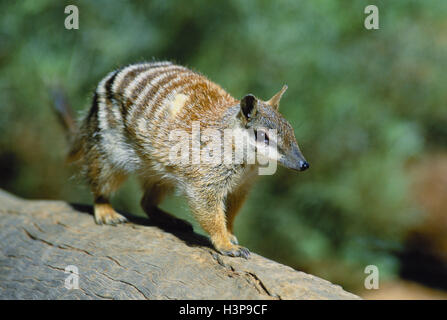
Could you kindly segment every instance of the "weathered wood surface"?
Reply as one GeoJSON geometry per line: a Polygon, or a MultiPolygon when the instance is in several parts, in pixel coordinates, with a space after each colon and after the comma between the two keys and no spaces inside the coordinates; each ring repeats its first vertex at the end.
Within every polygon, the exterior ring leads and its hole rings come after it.
{"type": "Polygon", "coordinates": [[[117,226],[96,226],[90,213],[92,207],[71,205],[61,201],[30,201],[21,199],[0,190],[0,299],[7,299],[358,299],[358,297],[329,282],[272,261],[255,254],[249,260],[219,256],[210,246],[207,238],[191,232],[184,233],[167,230],[151,225],[148,220],[127,215],[131,223],[117,226]],[[65,279],[70,275],[65,273],[65,268],[69,265],[77,266],[79,273],[79,289],[66,290],[65,279]]]}

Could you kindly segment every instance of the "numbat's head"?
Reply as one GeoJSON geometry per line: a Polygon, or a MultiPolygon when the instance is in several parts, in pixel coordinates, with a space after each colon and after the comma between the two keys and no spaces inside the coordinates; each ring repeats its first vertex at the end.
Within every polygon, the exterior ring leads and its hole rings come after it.
{"type": "Polygon", "coordinates": [[[263,101],[250,94],[243,97],[240,102],[240,110],[239,117],[243,125],[247,129],[253,129],[254,135],[249,135],[248,140],[250,144],[255,146],[257,152],[265,155],[268,159],[277,161],[286,168],[303,171],[309,168],[309,164],[305,159],[301,152],[295,137],[293,129],[287,120],[278,112],[279,104],[281,97],[288,87],[284,86],[281,90],[268,101],[263,101]]]}

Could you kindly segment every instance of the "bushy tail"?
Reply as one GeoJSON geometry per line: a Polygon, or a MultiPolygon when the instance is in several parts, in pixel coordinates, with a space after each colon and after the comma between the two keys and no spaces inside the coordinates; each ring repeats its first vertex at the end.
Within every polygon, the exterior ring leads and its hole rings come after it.
{"type": "Polygon", "coordinates": [[[82,157],[82,152],[83,140],[81,136],[80,131],[76,123],[75,119],[73,115],[73,110],[69,104],[65,92],[60,88],[51,88],[51,95],[53,102],[53,108],[60,122],[65,130],[67,139],[70,145],[70,148],[67,157],[67,162],[72,162],[77,160],[82,157]]]}

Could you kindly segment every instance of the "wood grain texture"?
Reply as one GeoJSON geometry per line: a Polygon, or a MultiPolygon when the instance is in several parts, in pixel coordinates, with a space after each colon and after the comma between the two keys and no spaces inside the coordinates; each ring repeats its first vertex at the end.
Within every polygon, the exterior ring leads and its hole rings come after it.
{"type": "Polygon", "coordinates": [[[131,223],[115,226],[98,226],[93,222],[91,206],[71,205],[61,201],[34,201],[24,200],[0,190],[0,299],[360,299],[327,281],[301,272],[254,254],[250,260],[220,256],[211,247],[208,238],[191,232],[178,232],[151,225],[149,220],[125,214],[131,223]],[[65,268],[69,265],[76,265],[79,271],[79,289],[67,290],[64,285],[66,277],[65,268]]]}

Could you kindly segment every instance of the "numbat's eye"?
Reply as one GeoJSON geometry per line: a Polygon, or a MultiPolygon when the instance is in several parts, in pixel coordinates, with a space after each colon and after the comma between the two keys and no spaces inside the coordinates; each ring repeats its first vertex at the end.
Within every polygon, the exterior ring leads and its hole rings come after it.
{"type": "Polygon", "coordinates": [[[269,141],[269,138],[266,132],[261,130],[257,130],[256,132],[255,130],[255,136],[256,140],[260,142],[264,142],[266,145],[269,141]]]}

